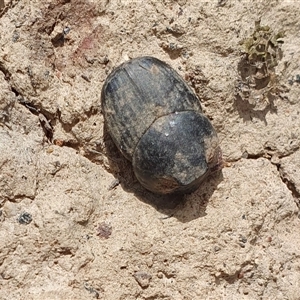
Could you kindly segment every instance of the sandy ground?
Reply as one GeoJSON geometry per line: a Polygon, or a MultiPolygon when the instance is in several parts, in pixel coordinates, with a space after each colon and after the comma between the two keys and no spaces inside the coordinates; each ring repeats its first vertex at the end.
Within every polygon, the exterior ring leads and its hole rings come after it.
{"type": "Polygon", "coordinates": [[[214,1],[180,0],[175,1],[83,0],[5,0],[0,2],[0,288],[0,299],[171,299],[300,299],[300,229],[299,210],[300,188],[300,66],[300,6],[296,0],[239,1],[235,0],[214,1]],[[103,128],[100,98],[101,88],[109,72],[120,63],[140,55],[151,55],[167,62],[194,88],[201,101],[204,112],[211,120],[219,136],[225,165],[222,171],[207,180],[199,190],[182,198],[155,196],[142,189],[133,176],[128,162],[120,156],[103,128]],[[263,97],[263,91],[245,83],[241,77],[242,41],[254,32],[254,23],[260,16],[262,26],[268,25],[273,32],[285,31],[282,54],[272,72],[269,97],[263,97]]]}

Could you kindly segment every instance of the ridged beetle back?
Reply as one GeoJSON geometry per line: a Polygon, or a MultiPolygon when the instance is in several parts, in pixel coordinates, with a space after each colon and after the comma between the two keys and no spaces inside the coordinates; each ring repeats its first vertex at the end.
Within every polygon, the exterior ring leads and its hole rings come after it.
{"type": "Polygon", "coordinates": [[[152,57],[140,57],[124,63],[115,69],[108,77],[102,89],[102,106],[105,120],[109,132],[113,140],[123,155],[132,162],[135,174],[142,185],[153,192],[164,194],[176,192],[189,192],[195,190],[199,186],[210,170],[217,162],[219,154],[218,138],[208,118],[203,115],[200,103],[198,99],[191,89],[173,69],[162,61],[152,57]]]}

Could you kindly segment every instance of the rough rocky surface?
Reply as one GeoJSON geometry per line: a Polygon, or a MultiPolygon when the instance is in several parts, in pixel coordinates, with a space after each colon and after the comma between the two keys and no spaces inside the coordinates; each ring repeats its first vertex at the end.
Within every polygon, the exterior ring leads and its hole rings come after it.
{"type": "Polygon", "coordinates": [[[41,0],[0,0],[0,283],[0,299],[223,299],[300,299],[300,222],[299,217],[300,185],[300,66],[299,5],[294,0],[238,1],[234,0],[216,1],[180,0],[175,1],[41,0]],[[196,192],[181,199],[157,197],[143,190],[135,180],[127,162],[119,155],[105,131],[100,106],[101,88],[108,73],[121,62],[142,55],[151,55],[165,61],[178,71],[197,92],[205,112],[212,121],[220,137],[225,166],[222,172],[211,178],[196,192]],[[276,32],[285,30],[282,57],[275,68],[277,89],[268,100],[258,98],[257,104],[237,96],[239,79],[238,64],[241,59],[240,41],[252,34],[257,17],[276,32]]]}

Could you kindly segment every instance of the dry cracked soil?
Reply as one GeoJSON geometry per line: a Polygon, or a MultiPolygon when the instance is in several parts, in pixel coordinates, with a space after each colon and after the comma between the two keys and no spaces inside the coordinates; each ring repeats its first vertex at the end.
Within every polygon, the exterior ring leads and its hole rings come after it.
{"type": "Polygon", "coordinates": [[[298,0],[215,0],[209,1],[185,0],[0,0],[0,299],[136,299],[140,300],[245,299],[300,299],[300,222],[299,218],[300,184],[300,6],[298,0]],[[126,60],[143,55],[154,56],[170,64],[197,93],[204,111],[217,131],[223,153],[224,168],[206,181],[196,192],[180,198],[156,196],[144,190],[135,179],[129,164],[117,151],[103,127],[103,116],[101,110],[101,89],[106,78],[113,68],[126,60]]]}

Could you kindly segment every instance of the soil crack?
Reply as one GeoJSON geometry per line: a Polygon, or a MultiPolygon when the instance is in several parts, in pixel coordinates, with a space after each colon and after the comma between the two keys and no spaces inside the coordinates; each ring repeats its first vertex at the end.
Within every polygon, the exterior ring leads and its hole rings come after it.
{"type": "Polygon", "coordinates": [[[35,107],[34,105],[27,101],[26,100],[15,88],[11,87],[11,89],[16,96],[17,100],[20,104],[24,106],[33,114],[37,116],[38,116],[41,126],[48,141],[52,142],[53,138],[53,134],[54,130],[52,125],[51,124],[51,120],[46,117],[45,113],[42,113],[40,108],[35,107]]]}
{"type": "Polygon", "coordinates": [[[300,213],[300,193],[297,189],[295,183],[294,183],[285,176],[281,167],[279,166],[277,167],[279,174],[279,175],[282,181],[290,191],[292,194],[292,195],[294,198],[299,211],[300,213]]]}

